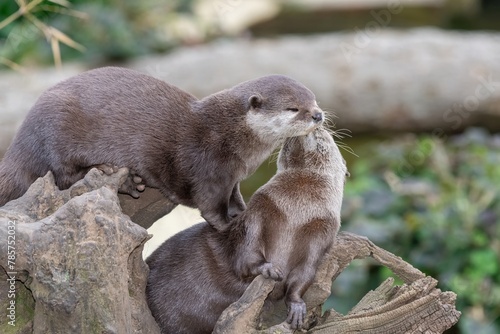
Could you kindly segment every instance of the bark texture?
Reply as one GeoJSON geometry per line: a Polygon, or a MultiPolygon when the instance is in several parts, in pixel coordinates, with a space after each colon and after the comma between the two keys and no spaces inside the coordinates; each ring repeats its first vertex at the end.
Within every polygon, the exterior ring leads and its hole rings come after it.
{"type": "Polygon", "coordinates": [[[172,211],[177,205],[162,195],[158,189],[146,187],[138,199],[132,198],[131,196],[124,194],[117,194],[124,214],[128,215],[132,221],[147,229],[153,225],[153,223],[172,211]]]}
{"type": "Polygon", "coordinates": [[[7,323],[10,318],[0,317],[0,333],[97,333],[160,333],[146,303],[145,288],[148,270],[142,259],[142,248],[148,237],[147,231],[130,220],[121,210],[116,193],[119,186],[127,176],[128,171],[123,169],[109,177],[94,169],[83,179],[66,191],[58,190],[50,173],[36,181],[24,196],[7,204],[0,209],[0,274],[1,278],[0,285],[2,310],[6,310],[10,302],[15,299],[15,327],[7,323]],[[15,235],[15,243],[8,250],[8,235],[15,235]],[[9,263],[7,253],[15,248],[15,259],[9,263]],[[15,289],[9,284],[8,278],[15,278],[15,289]],[[8,225],[15,226],[15,233],[9,233],[8,225]],[[8,298],[8,290],[14,291],[15,298],[8,298]]]}

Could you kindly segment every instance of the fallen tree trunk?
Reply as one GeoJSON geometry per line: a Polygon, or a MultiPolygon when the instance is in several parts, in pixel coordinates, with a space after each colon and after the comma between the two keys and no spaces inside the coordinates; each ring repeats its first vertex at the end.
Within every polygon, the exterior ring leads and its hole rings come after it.
{"type": "MultiPolygon", "coordinates": [[[[322,108],[336,113],[338,125],[354,132],[423,131],[434,132],[439,136],[443,132],[456,131],[479,125],[496,131],[500,129],[500,63],[497,56],[500,52],[499,34],[495,32],[461,32],[427,28],[400,30],[384,29],[381,25],[374,31],[362,27],[349,31],[309,36],[285,36],[272,39],[238,39],[195,46],[179,48],[169,54],[143,57],[125,65],[164,80],[201,98],[244,81],[273,73],[286,74],[299,80],[314,92],[322,108]]],[[[86,70],[83,65],[66,64],[62,71],[51,69],[33,69],[24,74],[1,72],[0,89],[0,156],[4,153],[16,130],[41,93],[52,85],[86,70]]],[[[379,23],[374,19],[366,24],[377,27],[379,23]]]]}
{"type": "MultiPolygon", "coordinates": [[[[7,316],[0,316],[0,332],[19,333],[160,333],[146,304],[145,286],[148,269],[141,257],[142,248],[148,237],[146,230],[132,222],[121,210],[116,192],[129,173],[125,168],[110,176],[93,169],[83,179],[67,190],[58,190],[50,173],[36,181],[24,196],[5,205],[0,211],[0,305],[2,310],[7,310],[14,300],[15,306],[13,316],[16,326],[12,327],[7,316]],[[15,231],[15,258],[10,257],[9,238],[10,230],[15,231]]],[[[307,322],[310,333],[441,333],[457,322],[460,314],[455,308],[455,293],[436,290],[437,281],[425,275],[398,257],[376,246],[366,238],[350,233],[343,232],[338,234],[334,248],[324,258],[313,283],[304,296],[308,309],[307,322]],[[331,310],[322,314],[322,305],[330,295],[332,282],[353,260],[371,257],[390,269],[406,283],[402,286],[393,286],[393,279],[389,278],[374,291],[369,292],[346,316],[331,310]]],[[[283,302],[271,303],[265,300],[274,286],[274,281],[258,276],[240,299],[223,312],[213,333],[290,333],[294,332],[283,321],[286,317],[286,308],[283,302]]]]}

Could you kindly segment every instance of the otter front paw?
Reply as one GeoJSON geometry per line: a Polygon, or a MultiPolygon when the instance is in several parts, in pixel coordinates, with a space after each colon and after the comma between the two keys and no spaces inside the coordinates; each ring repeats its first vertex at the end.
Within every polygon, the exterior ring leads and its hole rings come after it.
{"type": "Polygon", "coordinates": [[[104,174],[109,175],[118,172],[119,168],[118,166],[107,164],[101,164],[93,166],[103,172],[104,174]]]}
{"type": "Polygon", "coordinates": [[[306,304],[302,301],[300,302],[289,302],[288,305],[288,316],[286,320],[290,325],[292,329],[299,329],[303,326],[306,315],[306,304]]]}
{"type": "Polygon", "coordinates": [[[276,267],[273,266],[272,263],[266,262],[256,268],[253,272],[254,275],[258,275],[261,274],[266,278],[270,278],[277,281],[282,281],[283,279],[283,275],[280,269],[276,267]]]}
{"type": "MultiPolygon", "coordinates": [[[[142,181],[142,178],[133,171],[129,169],[129,174],[127,178],[123,184],[122,184],[118,190],[119,193],[127,194],[135,198],[139,198],[140,194],[138,193],[145,190],[145,185],[142,181]]],[[[100,170],[107,175],[110,175],[119,171],[119,167],[114,165],[108,164],[99,164],[99,165],[92,166],[100,170]]]]}
{"type": "Polygon", "coordinates": [[[118,191],[118,192],[130,195],[134,198],[139,198],[140,196],[140,192],[144,191],[145,189],[145,185],[143,182],[142,178],[138,175],[132,170],[130,170],[129,175],[125,181],[120,187],[118,191]]]}

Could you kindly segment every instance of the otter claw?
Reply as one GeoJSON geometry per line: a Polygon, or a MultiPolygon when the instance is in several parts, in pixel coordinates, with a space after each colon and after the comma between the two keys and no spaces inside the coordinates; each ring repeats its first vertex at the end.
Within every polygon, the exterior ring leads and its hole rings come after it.
{"type": "Polygon", "coordinates": [[[140,197],[140,196],[139,192],[134,190],[135,191],[132,191],[128,194],[134,198],[136,198],[136,199],[140,197]]]}
{"type": "MultiPolygon", "coordinates": [[[[140,198],[140,192],[144,191],[146,186],[143,182],[143,179],[139,176],[133,171],[129,169],[129,174],[127,178],[117,191],[120,193],[127,194],[135,198],[140,198]]],[[[101,164],[93,166],[93,167],[97,168],[107,175],[110,175],[119,171],[119,167],[114,165],[108,164],[101,164]]]]}
{"type": "Polygon", "coordinates": [[[283,275],[280,270],[279,268],[273,267],[272,263],[266,262],[258,267],[256,270],[257,274],[261,274],[266,278],[270,278],[274,280],[279,281],[283,280],[283,275]]]}
{"type": "Polygon", "coordinates": [[[286,320],[290,325],[292,329],[297,329],[302,328],[306,314],[306,306],[304,302],[300,302],[289,302],[288,305],[288,316],[286,320]]]}

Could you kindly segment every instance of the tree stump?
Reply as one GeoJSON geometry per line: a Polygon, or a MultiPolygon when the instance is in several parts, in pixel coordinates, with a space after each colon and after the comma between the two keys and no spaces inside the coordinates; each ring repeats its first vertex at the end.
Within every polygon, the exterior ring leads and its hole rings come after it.
{"type": "Polygon", "coordinates": [[[60,191],[56,186],[51,172],[37,180],[21,198],[11,201],[0,209],[0,333],[137,333],[152,334],[161,332],[147,306],[145,292],[148,269],[142,258],[143,245],[149,239],[147,230],[132,222],[121,210],[116,192],[128,175],[128,169],[121,169],[118,173],[108,176],[93,168],[85,177],[67,190],[60,191]]]}

